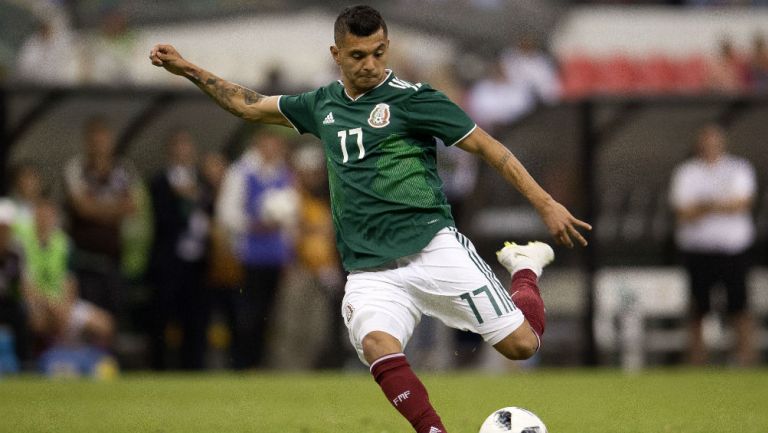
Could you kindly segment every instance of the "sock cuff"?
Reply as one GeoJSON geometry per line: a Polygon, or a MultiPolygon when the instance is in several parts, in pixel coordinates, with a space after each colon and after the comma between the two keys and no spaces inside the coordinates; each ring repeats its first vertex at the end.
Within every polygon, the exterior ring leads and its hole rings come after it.
{"type": "Polygon", "coordinates": [[[371,374],[376,378],[386,371],[396,368],[402,365],[408,365],[405,354],[403,353],[396,353],[394,354],[386,355],[378,359],[371,364],[370,369],[371,374]]]}
{"type": "Polygon", "coordinates": [[[538,282],[538,279],[541,273],[540,270],[537,274],[536,269],[524,267],[515,271],[512,275],[512,280],[521,279],[529,279],[536,283],[538,282]]]}
{"type": "Polygon", "coordinates": [[[372,363],[369,370],[373,371],[379,364],[391,359],[401,358],[405,358],[405,354],[403,353],[393,353],[379,358],[372,363]]]}

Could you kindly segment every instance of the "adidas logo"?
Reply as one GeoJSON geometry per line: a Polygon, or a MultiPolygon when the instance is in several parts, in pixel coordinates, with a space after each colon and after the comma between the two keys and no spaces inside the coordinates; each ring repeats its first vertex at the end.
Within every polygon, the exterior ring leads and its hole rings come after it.
{"type": "Polygon", "coordinates": [[[333,114],[332,112],[329,112],[323,121],[324,126],[325,125],[332,124],[334,123],[334,119],[333,114]]]}
{"type": "Polygon", "coordinates": [[[436,427],[432,426],[429,431],[429,433],[442,433],[444,432],[440,429],[436,427]]]}

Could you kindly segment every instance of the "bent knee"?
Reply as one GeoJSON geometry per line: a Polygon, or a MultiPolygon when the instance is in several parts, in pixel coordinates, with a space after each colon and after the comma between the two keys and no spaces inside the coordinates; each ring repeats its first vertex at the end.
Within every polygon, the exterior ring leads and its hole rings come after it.
{"type": "Polygon", "coordinates": [[[513,360],[525,360],[531,358],[538,351],[539,345],[539,340],[535,334],[531,329],[526,329],[527,332],[517,332],[522,330],[518,329],[503,340],[495,345],[494,348],[508,359],[513,360]]]}
{"type": "Polygon", "coordinates": [[[366,335],[361,342],[363,353],[368,363],[371,364],[381,357],[402,351],[402,347],[398,339],[387,333],[379,331],[373,331],[366,335]]]}

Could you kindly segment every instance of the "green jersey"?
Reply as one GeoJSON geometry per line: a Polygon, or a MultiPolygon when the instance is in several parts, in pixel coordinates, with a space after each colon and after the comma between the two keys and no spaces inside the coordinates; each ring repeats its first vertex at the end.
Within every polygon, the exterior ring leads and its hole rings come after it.
{"type": "Polygon", "coordinates": [[[346,270],[354,270],[375,267],[419,251],[425,247],[439,230],[453,224],[450,208],[441,189],[442,184],[436,169],[436,138],[449,146],[459,142],[475,129],[475,124],[464,112],[443,94],[427,85],[413,84],[398,78],[389,70],[386,79],[376,87],[354,99],[349,97],[340,81],[307,93],[279,97],[278,108],[299,133],[309,133],[320,138],[324,146],[328,171],[332,210],[338,248],[346,270]]]}

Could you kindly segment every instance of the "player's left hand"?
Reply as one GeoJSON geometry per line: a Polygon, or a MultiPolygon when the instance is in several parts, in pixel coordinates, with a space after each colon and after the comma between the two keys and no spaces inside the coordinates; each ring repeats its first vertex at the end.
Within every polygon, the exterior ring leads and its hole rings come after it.
{"type": "Polygon", "coordinates": [[[559,244],[572,248],[574,247],[574,241],[583,247],[585,247],[589,244],[579,230],[579,228],[584,230],[591,231],[593,226],[574,217],[565,207],[556,201],[552,200],[538,209],[541,216],[551,235],[555,240],[559,244]]]}

